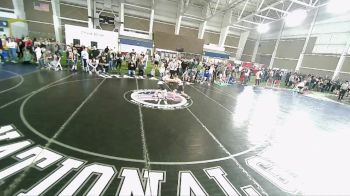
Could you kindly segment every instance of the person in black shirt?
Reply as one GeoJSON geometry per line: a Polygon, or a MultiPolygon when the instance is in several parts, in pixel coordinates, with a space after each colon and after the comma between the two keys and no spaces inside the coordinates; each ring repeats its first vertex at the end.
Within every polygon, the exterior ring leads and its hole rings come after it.
{"type": "Polygon", "coordinates": [[[108,53],[109,51],[109,49],[107,45],[106,48],[104,50],[105,53],[108,53]]]}
{"type": "Polygon", "coordinates": [[[136,65],[136,52],[135,54],[134,49],[131,50],[133,51],[129,53],[128,69],[128,75],[132,77],[133,76],[135,75],[136,65]]]}
{"type": "Polygon", "coordinates": [[[143,76],[144,74],[144,70],[146,66],[146,62],[147,64],[145,54],[142,52],[138,58],[139,64],[137,66],[139,70],[139,76],[143,76]]]}
{"type": "Polygon", "coordinates": [[[122,62],[122,55],[119,51],[116,55],[116,68],[118,73],[120,74],[122,62]]]}
{"type": "Polygon", "coordinates": [[[110,51],[104,54],[106,54],[106,59],[109,66],[109,70],[112,71],[114,67],[115,63],[115,53],[114,51],[110,51]]]}
{"type": "Polygon", "coordinates": [[[98,59],[100,56],[100,52],[96,47],[95,45],[92,50],[90,56],[91,54],[91,58],[98,59]]]}

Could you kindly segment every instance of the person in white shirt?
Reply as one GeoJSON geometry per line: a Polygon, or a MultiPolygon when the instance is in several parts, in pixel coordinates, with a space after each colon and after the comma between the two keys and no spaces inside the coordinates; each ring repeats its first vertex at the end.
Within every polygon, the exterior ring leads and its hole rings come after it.
{"type": "Polygon", "coordinates": [[[215,68],[214,65],[211,65],[209,69],[209,75],[208,82],[210,83],[212,80],[215,68]]]}
{"type": "Polygon", "coordinates": [[[262,73],[262,71],[260,69],[256,72],[255,77],[256,75],[255,81],[255,85],[259,86],[260,84],[262,73]]]}
{"type": "Polygon", "coordinates": [[[7,45],[9,49],[9,55],[11,59],[11,62],[16,63],[17,59],[17,44],[14,40],[14,39],[11,38],[7,44],[7,45]]]}
{"type": "Polygon", "coordinates": [[[38,46],[37,46],[34,51],[36,55],[37,64],[38,62],[39,64],[39,61],[42,55],[42,51],[40,47],[38,46]]]}
{"type": "Polygon", "coordinates": [[[94,59],[90,59],[88,62],[89,75],[90,73],[91,75],[94,71],[94,73],[98,73],[97,69],[98,67],[99,61],[94,59]]]}
{"type": "Polygon", "coordinates": [[[88,62],[89,58],[89,55],[87,51],[87,48],[83,48],[82,52],[81,53],[82,61],[82,65],[83,69],[85,72],[89,72],[89,68],[88,64],[89,60],[88,62]]]}
{"type": "Polygon", "coordinates": [[[304,93],[305,88],[306,80],[303,81],[297,84],[298,92],[299,93],[301,94],[304,93]]]}
{"type": "Polygon", "coordinates": [[[339,94],[338,99],[340,102],[342,100],[346,92],[349,88],[349,82],[347,81],[345,82],[341,85],[339,94]]]}
{"type": "Polygon", "coordinates": [[[173,60],[169,63],[170,77],[170,78],[174,78],[173,77],[176,73],[177,72],[178,64],[176,60],[177,59],[171,59],[173,60]]]}
{"type": "Polygon", "coordinates": [[[157,68],[158,68],[160,61],[160,57],[158,53],[156,52],[155,51],[153,62],[154,60],[154,67],[157,68]]]}
{"type": "Polygon", "coordinates": [[[159,67],[160,78],[163,78],[165,75],[165,68],[164,63],[161,63],[160,68],[159,67]]]}

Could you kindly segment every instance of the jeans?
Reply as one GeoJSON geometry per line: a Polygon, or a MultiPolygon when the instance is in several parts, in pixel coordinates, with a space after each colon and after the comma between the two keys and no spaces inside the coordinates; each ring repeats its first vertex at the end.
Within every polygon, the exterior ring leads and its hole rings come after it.
{"type": "Polygon", "coordinates": [[[113,68],[113,60],[110,60],[109,63],[109,70],[112,70],[113,68]]]}
{"type": "Polygon", "coordinates": [[[39,66],[39,68],[41,68],[45,67],[45,64],[44,59],[40,59],[38,60],[39,66]]]}
{"type": "Polygon", "coordinates": [[[134,76],[135,74],[135,70],[128,70],[128,75],[130,76],[134,76]]]}
{"type": "Polygon", "coordinates": [[[11,61],[17,61],[17,49],[15,48],[9,48],[9,54],[11,61]]]}

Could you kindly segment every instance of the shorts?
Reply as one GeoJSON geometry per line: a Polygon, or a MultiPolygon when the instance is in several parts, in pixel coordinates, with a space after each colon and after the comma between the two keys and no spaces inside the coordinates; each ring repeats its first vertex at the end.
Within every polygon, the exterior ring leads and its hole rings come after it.
{"type": "Polygon", "coordinates": [[[154,61],[155,66],[156,65],[159,65],[159,61],[154,61]]]}

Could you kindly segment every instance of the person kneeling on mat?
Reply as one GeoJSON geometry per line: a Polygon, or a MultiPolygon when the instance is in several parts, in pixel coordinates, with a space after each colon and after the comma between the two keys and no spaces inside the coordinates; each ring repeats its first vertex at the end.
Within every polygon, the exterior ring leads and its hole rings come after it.
{"type": "Polygon", "coordinates": [[[190,98],[189,97],[184,91],[184,85],[183,81],[179,78],[177,74],[174,75],[172,79],[171,76],[169,72],[162,78],[162,81],[158,82],[160,89],[165,89],[165,85],[169,84],[168,88],[173,89],[174,89],[173,92],[180,94],[186,98],[190,98]],[[173,86],[174,86],[174,88],[170,88],[173,86]]]}

